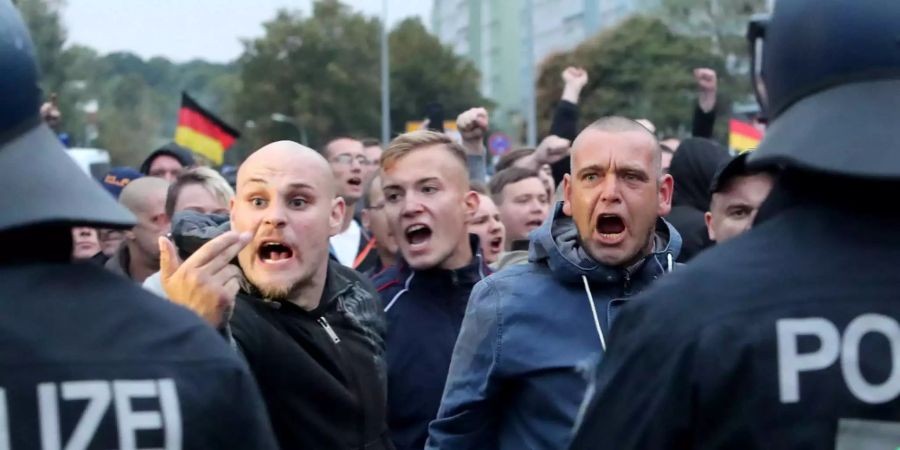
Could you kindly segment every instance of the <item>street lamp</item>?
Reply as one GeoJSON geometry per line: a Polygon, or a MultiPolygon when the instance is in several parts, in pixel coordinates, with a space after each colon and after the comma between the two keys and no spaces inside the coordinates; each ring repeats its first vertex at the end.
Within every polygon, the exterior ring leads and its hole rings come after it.
{"type": "Polygon", "coordinates": [[[281,113],[273,113],[270,117],[272,121],[289,124],[295,128],[298,134],[301,138],[302,145],[308,146],[308,142],[307,135],[305,128],[300,126],[295,119],[291,117],[281,113]]]}

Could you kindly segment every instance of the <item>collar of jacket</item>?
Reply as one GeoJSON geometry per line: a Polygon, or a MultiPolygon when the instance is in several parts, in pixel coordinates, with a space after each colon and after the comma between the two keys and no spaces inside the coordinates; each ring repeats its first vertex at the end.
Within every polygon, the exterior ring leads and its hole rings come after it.
{"type": "Polygon", "coordinates": [[[562,201],[556,205],[552,214],[541,227],[530,234],[531,242],[529,253],[529,262],[546,264],[553,273],[554,277],[563,282],[582,284],[582,276],[595,283],[619,284],[632,281],[651,281],[663,273],[672,270],[681,248],[681,238],[676,229],[666,221],[660,218],[656,221],[654,249],[651,254],[627,268],[606,266],[596,261],[586,253],[580,244],[576,227],[573,220],[562,213],[562,201]]]}
{"type": "Polygon", "coordinates": [[[338,298],[347,293],[354,288],[355,283],[344,276],[334,268],[341,263],[329,258],[328,263],[325,283],[319,303],[315,309],[308,311],[286,300],[273,300],[263,297],[256,287],[244,280],[242,284],[242,289],[243,293],[258,301],[262,301],[276,308],[284,307],[297,310],[310,315],[317,316],[321,315],[335,303],[338,298]]]}
{"type": "Polygon", "coordinates": [[[415,276],[414,283],[426,282],[430,285],[439,284],[446,284],[452,286],[472,286],[482,279],[491,274],[491,270],[484,261],[480,248],[480,243],[477,235],[469,234],[469,241],[470,247],[474,256],[471,262],[466,266],[453,270],[434,268],[423,270],[413,270],[402,257],[398,261],[398,266],[402,274],[410,274],[415,271],[415,276]]]}

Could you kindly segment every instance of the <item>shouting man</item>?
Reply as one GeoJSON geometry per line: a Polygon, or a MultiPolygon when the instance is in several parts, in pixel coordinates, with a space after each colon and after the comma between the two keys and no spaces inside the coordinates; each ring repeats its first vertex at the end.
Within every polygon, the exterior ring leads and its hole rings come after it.
{"type": "Polygon", "coordinates": [[[382,156],[382,182],[387,216],[403,259],[374,278],[384,304],[388,322],[387,345],[389,406],[391,435],[398,450],[422,449],[426,441],[428,423],[436,417],[454,344],[457,338],[472,286],[486,275],[487,269],[478,250],[478,239],[469,235],[467,224],[478,209],[478,194],[470,190],[464,149],[443,134],[431,131],[415,131],[396,137],[382,156]]]}
{"type": "Polygon", "coordinates": [[[328,162],[313,150],[287,140],[267,145],[250,156],[239,168],[236,195],[231,205],[231,231],[212,239],[179,265],[171,242],[161,238],[161,278],[169,298],[194,310],[216,328],[228,324],[236,346],[246,359],[262,391],[274,429],[282,448],[391,448],[386,430],[382,327],[383,321],[370,284],[354,271],[329,259],[328,238],[339,231],[346,210],[344,200],[339,197],[328,162]]]}
{"type": "Polygon", "coordinates": [[[564,175],[564,202],[556,206],[554,215],[532,234],[530,263],[508,267],[478,284],[472,294],[452,361],[438,417],[431,425],[428,449],[515,448],[566,449],[591,377],[592,369],[604,354],[609,333],[617,314],[632,294],[641,291],[670,269],[681,245],[677,231],[660,218],[670,210],[673,181],[671,176],[662,174],[660,148],[655,136],[635,121],[619,117],[608,117],[591,124],[575,139],[571,155],[571,175],[564,175]]]}

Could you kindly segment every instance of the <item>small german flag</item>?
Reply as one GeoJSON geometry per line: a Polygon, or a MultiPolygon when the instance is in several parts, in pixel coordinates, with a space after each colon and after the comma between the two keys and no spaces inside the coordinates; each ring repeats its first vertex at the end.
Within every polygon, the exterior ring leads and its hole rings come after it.
{"type": "Polygon", "coordinates": [[[210,112],[203,108],[192,98],[187,94],[183,92],[181,106],[174,140],[178,144],[187,148],[205,157],[218,166],[224,162],[224,153],[241,134],[210,112]]]}
{"type": "Polygon", "coordinates": [[[763,133],[751,124],[746,122],[731,118],[729,130],[729,147],[739,153],[742,153],[756,149],[763,137],[763,133]]]}

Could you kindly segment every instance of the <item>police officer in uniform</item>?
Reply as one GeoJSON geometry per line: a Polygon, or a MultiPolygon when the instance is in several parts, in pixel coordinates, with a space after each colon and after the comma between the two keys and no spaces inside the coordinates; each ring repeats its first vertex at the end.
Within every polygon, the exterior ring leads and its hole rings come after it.
{"type": "Polygon", "coordinates": [[[134,224],[134,218],[94,181],[87,177],[64,152],[60,141],[39,118],[40,94],[33,46],[20,16],[9,0],[0,0],[0,243],[0,450],[142,448],[183,449],[276,449],[259,393],[247,369],[224,339],[191,312],[159,298],[95,265],[70,263],[71,226],[125,228],[134,224]]]}
{"type": "Polygon", "coordinates": [[[659,283],[623,310],[608,342],[609,350],[599,367],[595,390],[578,427],[572,449],[894,449],[900,447],[900,211],[897,207],[900,180],[900,3],[895,0],[778,0],[770,22],[754,22],[750,34],[761,77],[755,84],[770,125],[767,136],[748,162],[762,168],[783,164],[787,169],[760,212],[753,230],[705,253],[659,283]]]}

